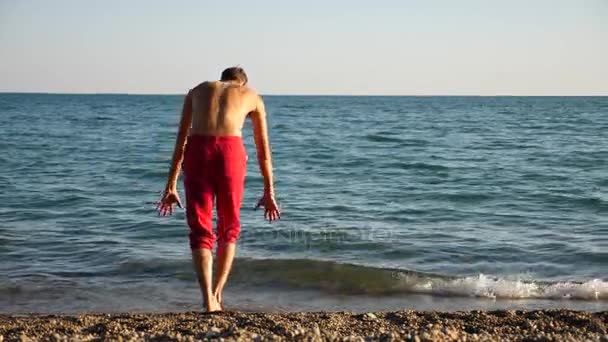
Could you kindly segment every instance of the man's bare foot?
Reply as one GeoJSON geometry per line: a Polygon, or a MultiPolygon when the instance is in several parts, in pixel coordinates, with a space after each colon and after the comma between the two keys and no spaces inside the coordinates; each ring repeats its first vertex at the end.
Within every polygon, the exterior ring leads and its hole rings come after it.
{"type": "Polygon", "coordinates": [[[215,297],[216,296],[213,296],[207,301],[206,306],[206,312],[217,312],[222,311],[222,308],[215,297]]]}
{"type": "Polygon", "coordinates": [[[223,311],[224,310],[223,305],[222,298],[221,294],[217,293],[216,293],[214,297],[215,297],[216,303],[218,304],[219,308],[219,310],[223,311]]]}

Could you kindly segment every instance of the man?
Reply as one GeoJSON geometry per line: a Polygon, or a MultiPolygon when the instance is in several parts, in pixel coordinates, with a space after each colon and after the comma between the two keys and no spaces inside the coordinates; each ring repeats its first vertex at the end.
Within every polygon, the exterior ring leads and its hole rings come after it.
{"type": "Polygon", "coordinates": [[[240,208],[243,194],[247,155],[242,141],[242,128],[247,115],[251,118],[259,165],[264,181],[264,193],[256,207],[265,206],[264,217],[271,222],[281,217],[274,197],[271,155],[267,132],[266,114],[263,101],[255,91],[246,86],[248,79],[243,69],[237,66],[223,70],[220,81],[205,82],[190,90],[184,101],[181,119],[166,187],[158,207],[160,216],[172,215],[174,203],[182,207],[176,187],[180,166],[185,170],[183,178],[186,196],[186,212],[190,233],[189,237],[194,267],[196,271],[206,310],[210,312],[222,310],[223,290],[230,272],[240,231],[240,208]],[[215,285],[212,289],[212,274],[213,258],[211,252],[217,236],[217,276],[215,285]],[[217,235],[213,233],[212,216],[214,197],[217,201],[217,235]]]}

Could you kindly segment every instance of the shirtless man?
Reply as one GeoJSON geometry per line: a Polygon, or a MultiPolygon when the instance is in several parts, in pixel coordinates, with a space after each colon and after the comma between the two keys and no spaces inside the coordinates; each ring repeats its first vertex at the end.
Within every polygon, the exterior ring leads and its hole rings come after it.
{"type": "Polygon", "coordinates": [[[206,311],[222,311],[222,293],[230,272],[240,231],[240,209],[243,195],[247,156],[242,140],[242,128],[247,115],[251,118],[259,165],[264,181],[264,193],[256,207],[264,206],[265,210],[264,217],[271,222],[281,217],[274,197],[271,155],[267,133],[266,114],[263,101],[255,91],[246,86],[248,80],[243,68],[233,67],[223,71],[220,81],[205,82],[190,90],[185,98],[176,142],[166,187],[158,206],[159,214],[163,216],[173,214],[173,204],[182,207],[176,187],[181,165],[185,171],[183,178],[186,196],[186,214],[190,232],[189,238],[193,262],[198,278],[206,311]],[[213,258],[211,253],[216,237],[212,225],[212,213],[214,196],[217,202],[217,277],[213,288],[212,281],[213,258]]]}

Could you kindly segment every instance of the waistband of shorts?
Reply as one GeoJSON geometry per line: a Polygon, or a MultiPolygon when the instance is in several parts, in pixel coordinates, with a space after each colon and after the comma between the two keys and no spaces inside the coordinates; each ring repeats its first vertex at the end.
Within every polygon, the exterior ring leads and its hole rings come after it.
{"type": "Polygon", "coordinates": [[[242,142],[242,137],[240,136],[223,136],[203,135],[195,134],[187,137],[187,141],[198,142],[219,142],[217,143],[226,142],[242,142]]]}

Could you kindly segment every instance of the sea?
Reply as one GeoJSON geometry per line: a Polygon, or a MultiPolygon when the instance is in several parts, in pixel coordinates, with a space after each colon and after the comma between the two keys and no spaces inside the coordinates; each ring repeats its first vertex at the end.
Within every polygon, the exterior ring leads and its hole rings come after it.
{"type": "MultiPolygon", "coordinates": [[[[263,96],[267,106],[277,197],[282,209],[281,220],[269,224],[254,207],[264,187],[257,163],[250,122],[242,130],[249,157],[242,213],[242,232],[234,268],[225,293],[226,309],[280,312],[286,311],[473,310],[566,308],[596,311],[608,310],[608,97],[489,97],[263,96]]],[[[183,95],[93,95],[4,93],[0,95],[0,313],[160,312],[202,310],[202,300],[192,267],[184,210],[170,217],[159,217],[155,208],[165,184],[175,140],[183,95]]],[[[181,179],[178,188],[185,201],[181,179]]]]}

